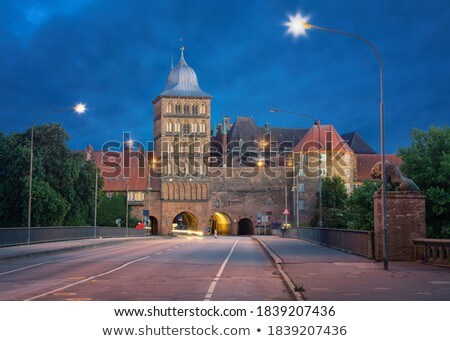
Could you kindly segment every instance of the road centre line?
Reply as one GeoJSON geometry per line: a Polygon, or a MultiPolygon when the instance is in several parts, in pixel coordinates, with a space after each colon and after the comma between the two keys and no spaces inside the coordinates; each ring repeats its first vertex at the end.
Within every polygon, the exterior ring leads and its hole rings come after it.
{"type": "Polygon", "coordinates": [[[222,264],[218,272],[210,285],[206,295],[205,296],[204,301],[210,301],[216,286],[228,262],[236,246],[240,239],[238,239],[234,244],[231,249],[228,255],[222,264]]]}

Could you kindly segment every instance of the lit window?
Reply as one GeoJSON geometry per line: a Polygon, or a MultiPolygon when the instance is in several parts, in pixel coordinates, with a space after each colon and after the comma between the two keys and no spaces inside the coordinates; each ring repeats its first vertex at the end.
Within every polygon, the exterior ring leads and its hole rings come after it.
{"type": "Polygon", "coordinates": [[[206,114],[206,107],[205,103],[201,103],[200,113],[202,114],[206,114]]]}
{"type": "Polygon", "coordinates": [[[169,102],[167,105],[167,113],[172,113],[172,103],[169,102]]]}

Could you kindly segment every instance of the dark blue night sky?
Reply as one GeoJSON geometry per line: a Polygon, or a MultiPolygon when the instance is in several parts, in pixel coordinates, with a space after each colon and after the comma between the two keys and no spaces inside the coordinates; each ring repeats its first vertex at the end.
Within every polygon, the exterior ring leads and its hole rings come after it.
{"type": "Polygon", "coordinates": [[[44,122],[60,121],[71,136],[70,148],[80,149],[91,143],[98,150],[106,140],[121,140],[122,132],[129,131],[134,139],[145,142],[152,139],[152,100],[163,90],[170,67],[172,53],[175,64],[179,57],[179,39],[183,38],[186,61],[196,72],[202,89],[213,96],[212,121],[219,122],[222,116],[253,116],[259,125],[269,122],[272,126],[309,127],[311,122],[301,118],[267,111],[268,107],[278,107],[320,118],[322,124],[333,124],[341,134],[357,130],[375,149],[379,151],[379,114],[378,63],[370,48],[359,41],[329,33],[309,30],[306,37],[295,39],[287,34],[283,22],[298,11],[309,17],[311,23],[364,36],[376,46],[383,58],[385,77],[386,153],[395,153],[399,146],[408,146],[410,131],[414,128],[427,129],[431,125],[450,124],[450,2],[446,0],[350,0],[292,1],[268,0],[162,1],[116,0],[0,0],[0,51],[2,63],[0,74],[0,96],[1,132],[6,133],[27,130],[37,116],[45,112],[69,107],[79,101],[86,102],[89,109],[86,116],[80,117],[68,113],[45,117],[44,122]]]}

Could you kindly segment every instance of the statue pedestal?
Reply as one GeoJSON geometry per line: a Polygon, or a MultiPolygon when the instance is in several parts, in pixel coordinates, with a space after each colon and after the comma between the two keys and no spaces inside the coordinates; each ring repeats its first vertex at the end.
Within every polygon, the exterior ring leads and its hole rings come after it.
{"type": "MultiPolygon", "coordinates": [[[[422,192],[397,192],[387,192],[386,194],[388,250],[388,261],[409,261],[414,259],[414,254],[413,239],[420,238],[424,238],[426,234],[425,207],[425,194],[422,192]]],[[[382,201],[381,192],[374,192],[374,253],[375,259],[379,261],[383,260],[383,253],[384,245],[382,219],[382,201]]]]}

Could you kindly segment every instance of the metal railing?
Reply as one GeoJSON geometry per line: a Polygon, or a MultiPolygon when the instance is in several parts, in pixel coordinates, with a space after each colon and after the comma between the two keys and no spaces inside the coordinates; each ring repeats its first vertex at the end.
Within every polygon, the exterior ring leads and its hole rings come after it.
{"type": "MultiPolygon", "coordinates": [[[[125,227],[98,227],[94,228],[93,226],[65,226],[63,227],[34,227],[30,229],[30,243],[37,243],[69,240],[95,238],[99,238],[126,237],[127,235],[130,237],[145,237],[146,233],[145,229],[140,229],[128,228],[128,234],[125,227]]],[[[0,228],[0,246],[8,246],[26,244],[28,243],[28,228],[0,228]]]]}
{"type": "Polygon", "coordinates": [[[424,262],[429,263],[450,266],[450,239],[433,239],[421,238],[419,239],[414,239],[413,241],[415,258],[424,262]]]}
{"type": "Polygon", "coordinates": [[[334,248],[366,257],[370,259],[374,258],[373,251],[373,233],[370,231],[354,230],[340,229],[324,228],[302,227],[300,228],[294,228],[281,230],[281,237],[298,238],[334,248]]]}

